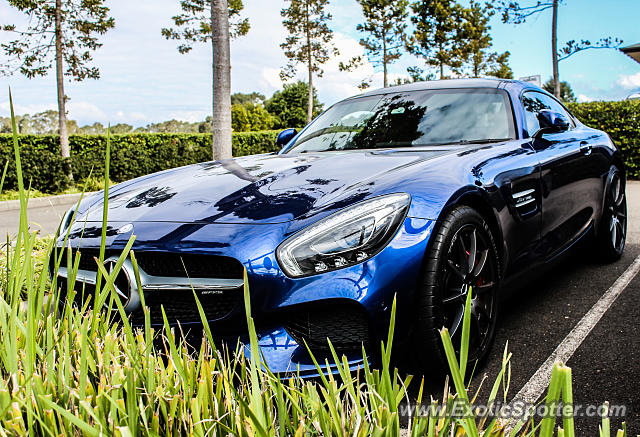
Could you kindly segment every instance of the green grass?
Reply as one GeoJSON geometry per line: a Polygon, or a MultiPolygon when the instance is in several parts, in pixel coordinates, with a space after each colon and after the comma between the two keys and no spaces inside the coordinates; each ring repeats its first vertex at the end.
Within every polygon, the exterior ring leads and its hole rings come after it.
{"type": "MultiPolygon", "coordinates": [[[[380,346],[381,366],[373,369],[366,360],[360,369],[351,372],[346,360],[331,347],[332,360],[314,361],[322,376],[316,381],[305,381],[293,375],[285,379],[273,374],[259,358],[246,272],[244,294],[247,323],[251,340],[251,358],[247,359],[239,346],[232,350],[216,348],[209,325],[204,322],[204,336],[191,353],[180,330],[169,326],[165,314],[163,330],[151,330],[148,313],[143,329],[132,329],[112,284],[125,258],[130,257],[138,277],[132,235],[112,274],[103,269],[104,235],[99,259],[100,281],[94,299],[80,308],[71,304],[76,291],[72,288],[58,289],[43,268],[52,259],[56,267],[65,255],[73,278],[80,260],[69,252],[56,252],[54,239],[39,240],[27,229],[27,196],[22,181],[18,138],[14,136],[14,149],[19,181],[18,199],[21,203],[20,230],[15,241],[1,245],[2,287],[0,294],[0,435],[172,436],[177,435],[210,436],[216,435],[259,436],[400,436],[399,407],[409,401],[407,390],[414,378],[401,376],[391,364],[395,314],[394,300],[388,337],[380,346]],[[337,367],[337,375],[321,373],[330,362],[337,367]],[[116,311],[103,311],[103,303],[116,303],[116,311]],[[122,323],[113,323],[119,315],[122,323]]],[[[429,405],[431,414],[409,420],[410,436],[505,436],[505,427],[514,425],[512,435],[574,436],[573,418],[564,417],[561,429],[550,416],[538,423],[528,422],[509,424],[483,416],[453,417],[444,411],[436,413],[437,405],[452,407],[461,401],[471,409],[478,398],[469,394],[466,360],[469,331],[469,299],[463,325],[462,351],[458,357],[445,328],[440,332],[450,368],[453,387],[446,386],[442,400],[423,399],[423,381],[419,383],[417,403],[429,405]]],[[[572,399],[570,368],[556,364],[545,401],[548,405],[572,399]]],[[[487,402],[506,399],[511,375],[510,355],[505,349],[500,369],[487,402]]],[[[603,418],[601,436],[609,436],[609,420],[603,418]]],[[[194,293],[203,322],[205,315],[194,293]]],[[[103,230],[108,218],[105,207],[103,230]]],[[[108,181],[109,162],[104,175],[108,181]]],[[[105,206],[109,187],[105,187],[105,206]]],[[[626,430],[616,435],[626,436],[626,430]]]]}

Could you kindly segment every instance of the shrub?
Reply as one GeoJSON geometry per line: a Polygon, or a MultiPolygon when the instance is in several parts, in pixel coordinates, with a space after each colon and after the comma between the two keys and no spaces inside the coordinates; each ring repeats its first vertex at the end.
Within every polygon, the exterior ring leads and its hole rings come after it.
{"type": "Polygon", "coordinates": [[[624,157],[627,171],[627,177],[631,179],[640,179],[640,101],[625,100],[608,102],[570,103],[567,108],[581,121],[590,127],[602,130],[608,133],[622,152],[624,157]]]}
{"type": "Polygon", "coordinates": [[[232,119],[232,129],[236,132],[263,131],[273,128],[276,118],[266,110],[262,104],[250,103],[238,104],[232,105],[231,113],[232,119]]]}
{"type": "MultiPolygon", "coordinates": [[[[111,173],[113,182],[120,182],[150,173],[194,163],[211,160],[211,134],[128,134],[113,136],[111,147],[111,173]]],[[[68,165],[72,166],[74,177],[81,180],[86,179],[93,169],[93,174],[103,174],[106,136],[102,135],[70,135],[71,159],[64,159],[59,156],[59,148],[58,137],[54,135],[22,135],[20,139],[23,172],[26,185],[30,181],[33,188],[48,193],[58,193],[70,185],[66,176],[68,165]]],[[[241,156],[274,152],[279,149],[275,142],[278,131],[262,131],[233,133],[233,156],[241,156]]],[[[4,160],[13,156],[12,150],[11,135],[0,134],[0,154],[4,159],[0,165],[4,165],[4,160]]],[[[10,190],[18,188],[14,161],[10,159],[4,188],[10,190]]]]}
{"type": "MultiPolygon", "coordinates": [[[[283,91],[276,91],[271,98],[265,102],[265,109],[276,117],[274,128],[285,128],[295,126],[301,126],[305,125],[307,120],[308,100],[308,84],[299,80],[298,82],[285,85],[283,91]]],[[[321,113],[323,105],[317,100],[317,93],[314,87],[313,96],[314,94],[314,107],[313,118],[321,113]]]]}

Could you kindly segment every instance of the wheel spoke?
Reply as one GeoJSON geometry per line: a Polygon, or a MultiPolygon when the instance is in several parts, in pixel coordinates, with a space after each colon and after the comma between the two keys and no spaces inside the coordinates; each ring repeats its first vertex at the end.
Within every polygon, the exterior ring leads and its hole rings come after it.
{"type": "Polygon", "coordinates": [[[616,227],[615,222],[616,221],[612,220],[611,227],[611,238],[614,250],[617,246],[616,244],[617,238],[617,231],[616,227]]]}
{"type": "Polygon", "coordinates": [[[618,221],[616,224],[617,231],[619,235],[619,241],[621,242],[624,238],[624,230],[621,222],[618,221]]]}
{"type": "Polygon", "coordinates": [[[456,289],[457,294],[450,296],[447,297],[442,300],[442,303],[446,305],[447,304],[456,303],[454,302],[462,301],[462,297],[466,296],[466,293],[459,293],[459,288],[457,291],[456,289]]]}
{"type": "Polygon", "coordinates": [[[488,256],[488,249],[481,252],[480,258],[471,275],[475,277],[479,276],[482,271],[485,267],[488,256]]]}
{"type": "Polygon", "coordinates": [[[456,334],[460,327],[461,326],[464,314],[464,306],[461,306],[457,312],[453,322],[451,326],[450,332],[450,336],[452,337],[456,334]]]}
{"type": "Polygon", "coordinates": [[[468,258],[468,273],[472,272],[475,266],[476,262],[476,258],[477,242],[476,229],[474,228],[471,234],[471,239],[468,258]]]}
{"type": "Polygon", "coordinates": [[[618,195],[620,196],[616,198],[615,203],[616,207],[620,207],[624,201],[625,195],[626,194],[622,193],[618,195]]]}
{"type": "Polygon", "coordinates": [[[477,294],[482,294],[490,290],[494,287],[495,283],[493,282],[489,282],[484,284],[473,286],[473,291],[477,294]]]}
{"type": "Polygon", "coordinates": [[[614,201],[617,205],[619,195],[620,193],[620,179],[617,177],[615,177],[613,183],[613,189],[612,196],[614,201]]]}
{"type": "Polygon", "coordinates": [[[480,304],[476,305],[476,311],[482,315],[484,317],[489,320],[490,318],[489,312],[488,311],[481,302],[480,304]]]}
{"type": "Polygon", "coordinates": [[[461,236],[457,236],[457,240],[455,243],[456,249],[457,247],[457,252],[459,265],[463,265],[467,263],[467,250],[461,236]]]}
{"type": "Polygon", "coordinates": [[[448,260],[448,262],[447,264],[452,271],[462,280],[465,280],[466,276],[455,264],[452,260],[448,260]]]}

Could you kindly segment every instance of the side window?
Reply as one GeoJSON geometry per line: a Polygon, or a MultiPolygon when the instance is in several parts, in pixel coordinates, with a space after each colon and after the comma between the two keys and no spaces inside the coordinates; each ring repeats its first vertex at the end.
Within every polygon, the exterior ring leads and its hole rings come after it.
{"type": "Polygon", "coordinates": [[[538,130],[540,126],[537,117],[538,112],[544,109],[546,109],[566,115],[571,123],[571,128],[575,127],[573,118],[564,108],[560,103],[553,98],[545,94],[533,91],[523,93],[522,101],[525,112],[525,118],[528,135],[530,136],[534,135],[538,130]]]}

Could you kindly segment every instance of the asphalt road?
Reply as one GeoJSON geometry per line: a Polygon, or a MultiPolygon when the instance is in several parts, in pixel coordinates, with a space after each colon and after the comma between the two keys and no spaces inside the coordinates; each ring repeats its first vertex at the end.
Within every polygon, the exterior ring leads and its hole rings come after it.
{"type": "MultiPolygon", "coordinates": [[[[630,182],[628,186],[629,224],[627,245],[623,258],[616,263],[605,265],[594,262],[588,252],[578,251],[541,277],[524,284],[502,303],[496,341],[490,357],[485,366],[477,371],[471,385],[473,391],[486,374],[487,378],[480,393],[479,401],[485,399],[499,369],[503,351],[507,342],[509,351],[513,353],[511,369],[510,399],[524,386],[589,310],[610,288],[640,254],[640,182],[630,182]]],[[[638,336],[638,322],[640,318],[640,274],[628,284],[566,363],[572,368],[574,404],[599,405],[605,401],[626,407],[625,415],[611,419],[612,426],[618,426],[625,420],[632,435],[640,433],[640,340],[638,336]]],[[[54,233],[63,213],[75,202],[70,202],[57,205],[42,205],[29,208],[29,219],[32,229],[39,229],[42,234],[54,233]]],[[[4,211],[0,209],[0,231],[4,239],[7,233],[16,234],[19,211],[4,211]]],[[[600,419],[596,417],[576,417],[577,435],[597,435],[600,419]]],[[[442,381],[427,381],[426,393],[441,399],[442,381]]]]}
{"type": "MultiPolygon", "coordinates": [[[[56,204],[52,202],[48,202],[44,199],[33,199],[38,201],[28,208],[28,220],[31,230],[40,232],[41,235],[54,234],[62,218],[68,209],[76,203],[76,199],[72,198],[56,204]]],[[[19,209],[0,209],[0,235],[3,242],[6,238],[7,233],[13,238],[16,234],[18,229],[20,213],[19,209]]],[[[0,202],[1,207],[3,202],[0,202]]]]}

